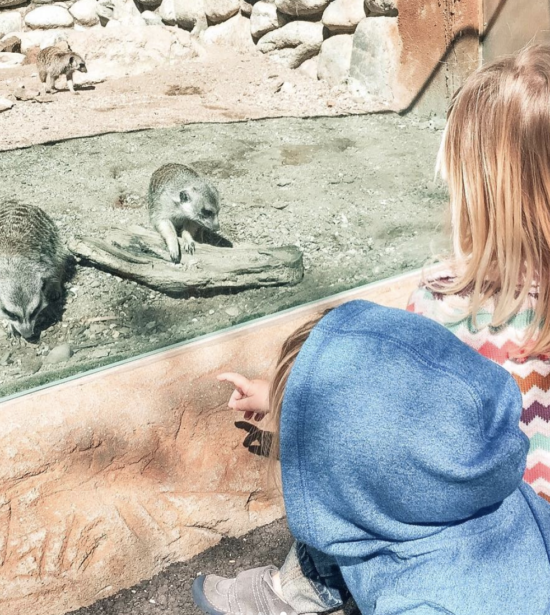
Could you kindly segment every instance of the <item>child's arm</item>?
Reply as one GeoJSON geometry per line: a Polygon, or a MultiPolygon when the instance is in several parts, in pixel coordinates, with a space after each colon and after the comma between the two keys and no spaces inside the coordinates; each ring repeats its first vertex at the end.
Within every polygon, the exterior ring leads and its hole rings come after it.
{"type": "Polygon", "coordinates": [[[269,389],[270,385],[268,381],[256,379],[250,380],[240,374],[234,373],[222,373],[217,376],[218,381],[227,381],[233,384],[235,388],[228,403],[228,407],[238,411],[245,412],[244,417],[246,420],[253,418],[257,421],[261,420],[265,414],[269,413],[269,389]]]}

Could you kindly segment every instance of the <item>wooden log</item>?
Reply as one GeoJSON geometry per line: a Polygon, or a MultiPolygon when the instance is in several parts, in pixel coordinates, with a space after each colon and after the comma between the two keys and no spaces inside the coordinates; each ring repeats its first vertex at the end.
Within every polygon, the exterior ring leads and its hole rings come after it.
{"type": "Polygon", "coordinates": [[[127,229],[113,228],[106,230],[105,239],[78,236],[69,242],[69,249],[84,263],[121,277],[132,280],[158,291],[174,296],[184,296],[190,293],[205,293],[210,294],[228,289],[236,289],[297,284],[302,280],[304,273],[302,253],[296,246],[270,247],[242,244],[231,247],[219,247],[205,243],[196,243],[196,252],[192,255],[183,253],[182,262],[176,265],[171,262],[162,238],[155,231],[138,226],[133,226],[127,229]]]}

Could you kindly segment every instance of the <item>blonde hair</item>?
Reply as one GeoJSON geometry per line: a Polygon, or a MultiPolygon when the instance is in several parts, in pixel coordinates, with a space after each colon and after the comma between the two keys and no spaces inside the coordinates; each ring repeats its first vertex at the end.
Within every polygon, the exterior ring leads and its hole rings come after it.
{"type": "Polygon", "coordinates": [[[448,295],[470,291],[470,311],[474,320],[481,306],[491,299],[495,303],[491,326],[498,327],[516,315],[529,294],[532,284],[538,285],[538,300],[524,341],[533,355],[544,353],[550,348],[550,320],[545,317],[550,304],[550,44],[527,47],[515,56],[503,58],[486,65],[470,76],[452,100],[438,161],[439,172],[449,185],[453,249],[456,277],[443,287],[438,284],[437,291],[448,295]]]}
{"type": "Polygon", "coordinates": [[[283,400],[289,376],[297,356],[312,330],[324,316],[335,308],[328,308],[302,325],[287,338],[283,344],[278,359],[274,376],[271,382],[269,395],[270,415],[270,422],[273,430],[269,446],[271,461],[271,478],[278,482],[275,461],[279,458],[280,440],[280,420],[283,400]]]}

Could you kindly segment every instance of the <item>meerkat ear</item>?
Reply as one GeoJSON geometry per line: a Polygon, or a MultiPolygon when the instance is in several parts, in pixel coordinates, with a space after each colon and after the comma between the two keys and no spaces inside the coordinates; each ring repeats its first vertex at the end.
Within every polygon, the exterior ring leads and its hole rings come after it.
{"type": "Polygon", "coordinates": [[[71,56],[69,63],[72,67],[76,66],[77,62],[75,57],[73,56],[71,56]]]}
{"type": "Polygon", "coordinates": [[[184,190],[180,192],[180,201],[181,203],[185,203],[190,201],[190,197],[188,192],[184,190]]]}

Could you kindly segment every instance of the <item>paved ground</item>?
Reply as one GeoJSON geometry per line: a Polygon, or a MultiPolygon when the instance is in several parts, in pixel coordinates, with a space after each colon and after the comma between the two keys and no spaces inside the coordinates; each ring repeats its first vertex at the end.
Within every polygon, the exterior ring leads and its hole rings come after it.
{"type": "MultiPolygon", "coordinates": [[[[231,577],[243,570],[272,563],[277,566],[281,565],[292,542],[284,519],[254,531],[240,539],[225,539],[217,546],[204,552],[187,562],[174,564],[152,579],[148,580],[88,607],[73,611],[70,615],[195,615],[202,613],[194,606],[191,596],[191,586],[195,577],[200,574],[213,573],[231,577]]],[[[346,615],[360,615],[350,603],[346,609],[346,615]]]]}

